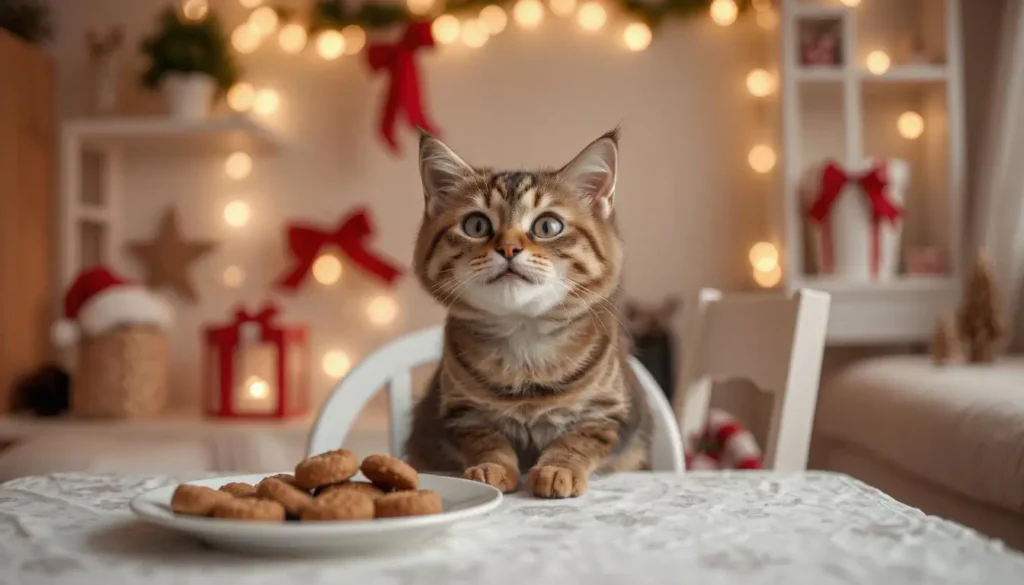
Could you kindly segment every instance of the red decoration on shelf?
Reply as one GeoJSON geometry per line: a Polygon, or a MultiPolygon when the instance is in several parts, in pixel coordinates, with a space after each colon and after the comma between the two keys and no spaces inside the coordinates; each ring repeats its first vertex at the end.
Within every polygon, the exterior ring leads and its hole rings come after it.
{"type": "Polygon", "coordinates": [[[395,135],[395,127],[399,113],[403,111],[409,124],[432,134],[437,134],[438,130],[427,118],[424,109],[418,71],[414,55],[420,48],[432,48],[435,44],[429,20],[408,25],[399,41],[395,43],[372,43],[367,50],[367,60],[372,71],[379,72],[386,69],[389,79],[389,84],[381,115],[379,132],[392,151],[396,153],[401,151],[395,135]]]}
{"type": "Polygon", "coordinates": [[[807,213],[812,220],[820,224],[823,235],[823,263],[825,271],[830,271],[833,263],[832,240],[829,221],[829,216],[833,206],[846,185],[852,181],[858,183],[863,193],[868,199],[872,214],[871,269],[872,275],[877,275],[879,270],[880,239],[879,230],[882,221],[887,220],[894,224],[902,215],[903,211],[887,198],[886,193],[889,183],[885,168],[884,161],[878,163],[869,171],[860,176],[850,177],[835,161],[830,161],[824,168],[818,193],[807,213]]]}
{"type": "Polygon", "coordinates": [[[277,283],[279,287],[293,291],[297,289],[310,271],[313,264],[323,248],[329,244],[335,245],[356,265],[390,285],[400,276],[401,272],[396,266],[367,248],[366,241],[374,232],[366,209],[359,209],[341,220],[337,228],[332,231],[324,231],[315,226],[304,224],[295,224],[287,227],[287,237],[289,250],[294,259],[293,266],[277,283]]]}
{"type": "Polygon", "coordinates": [[[231,322],[205,328],[204,383],[207,415],[229,418],[282,418],[306,414],[309,407],[309,369],[308,334],[306,326],[274,324],[278,311],[277,306],[267,302],[257,313],[250,313],[243,308],[236,309],[231,322]]]}

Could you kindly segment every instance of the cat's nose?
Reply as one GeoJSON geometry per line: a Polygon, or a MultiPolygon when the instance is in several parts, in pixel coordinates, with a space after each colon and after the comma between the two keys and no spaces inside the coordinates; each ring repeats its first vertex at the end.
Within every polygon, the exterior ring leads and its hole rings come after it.
{"type": "Polygon", "coordinates": [[[500,244],[497,248],[497,251],[501,254],[507,259],[510,260],[521,252],[522,252],[522,248],[515,244],[509,243],[500,244]]]}

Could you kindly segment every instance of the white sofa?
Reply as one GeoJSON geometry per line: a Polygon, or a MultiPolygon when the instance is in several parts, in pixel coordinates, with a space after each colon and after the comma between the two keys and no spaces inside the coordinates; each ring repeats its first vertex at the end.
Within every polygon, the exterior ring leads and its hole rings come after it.
{"type": "Polygon", "coordinates": [[[943,516],[1002,540],[1024,551],[1024,359],[1007,358],[994,364],[934,366],[924,355],[870,359],[850,367],[820,390],[810,462],[812,468],[845,472],[877,487],[904,502],[932,514],[943,516]]]}

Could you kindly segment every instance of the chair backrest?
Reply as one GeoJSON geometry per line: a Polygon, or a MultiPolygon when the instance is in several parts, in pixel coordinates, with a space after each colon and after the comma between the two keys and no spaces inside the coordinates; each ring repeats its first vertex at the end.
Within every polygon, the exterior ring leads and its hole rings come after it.
{"type": "Polygon", "coordinates": [[[702,429],[707,419],[712,382],[730,379],[745,379],[774,396],[764,459],[767,467],[784,471],[805,469],[812,429],[829,314],[830,298],[827,293],[813,290],[801,290],[789,297],[767,293],[743,294],[724,296],[717,289],[702,289],[695,303],[690,303],[686,328],[680,390],[675,394],[674,402],[682,435],[687,441],[702,429]]]}
{"type": "MultiPolygon", "coordinates": [[[[435,326],[409,334],[384,345],[354,367],[350,373],[336,384],[323,406],[311,433],[307,448],[310,455],[338,448],[342,443],[364,405],[383,387],[388,387],[390,410],[390,447],[392,454],[402,457],[405,441],[409,433],[411,414],[413,405],[411,371],[415,367],[438,362],[442,356],[443,327],[435,326]]],[[[655,380],[639,361],[631,357],[631,364],[646,393],[654,418],[655,432],[651,464],[656,471],[684,471],[682,444],[673,409],[655,380]]]]}

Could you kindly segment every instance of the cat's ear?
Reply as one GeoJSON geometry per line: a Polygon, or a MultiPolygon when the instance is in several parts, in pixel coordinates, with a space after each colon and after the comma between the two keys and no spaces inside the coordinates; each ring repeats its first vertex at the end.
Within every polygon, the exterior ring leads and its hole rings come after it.
{"type": "Polygon", "coordinates": [[[608,217],[613,207],[617,174],[618,142],[619,129],[617,128],[601,136],[590,144],[569,163],[558,171],[559,176],[580,196],[592,202],[604,217],[608,217]]]}
{"type": "Polygon", "coordinates": [[[428,215],[432,215],[444,205],[447,198],[462,179],[473,174],[473,169],[451,149],[437,138],[421,130],[420,135],[419,162],[420,173],[425,197],[425,207],[428,215]]]}

